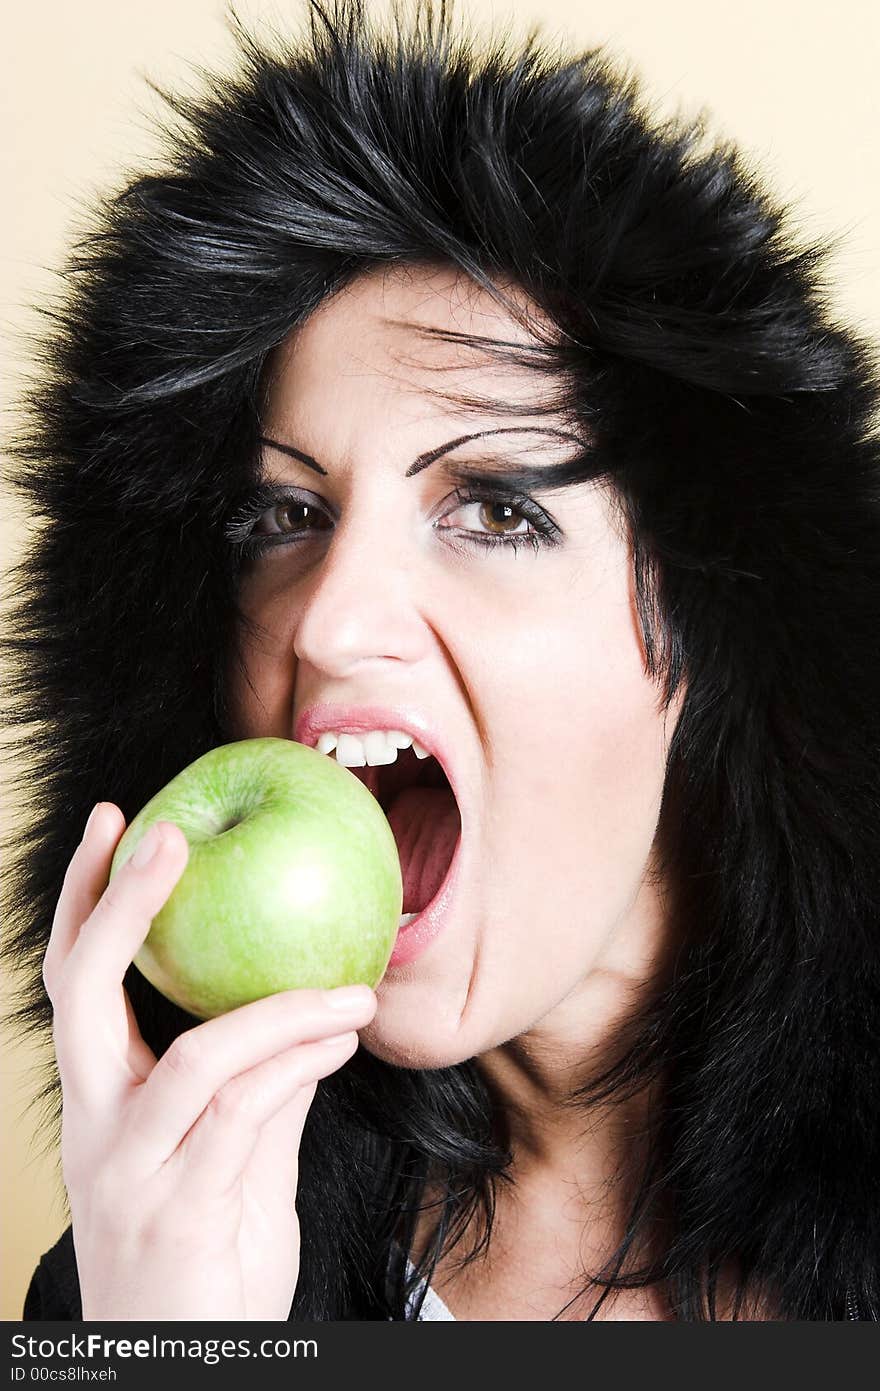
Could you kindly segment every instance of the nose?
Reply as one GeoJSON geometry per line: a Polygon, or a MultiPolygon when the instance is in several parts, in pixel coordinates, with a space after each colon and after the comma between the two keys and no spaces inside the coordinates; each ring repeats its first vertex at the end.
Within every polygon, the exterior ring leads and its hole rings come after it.
{"type": "Polygon", "coordinates": [[[350,518],[338,526],[323,557],[303,581],[303,598],[295,633],[294,650],[298,660],[340,678],[367,660],[416,662],[425,652],[428,640],[427,628],[418,610],[412,550],[396,540],[386,511],[371,522],[350,518]]]}

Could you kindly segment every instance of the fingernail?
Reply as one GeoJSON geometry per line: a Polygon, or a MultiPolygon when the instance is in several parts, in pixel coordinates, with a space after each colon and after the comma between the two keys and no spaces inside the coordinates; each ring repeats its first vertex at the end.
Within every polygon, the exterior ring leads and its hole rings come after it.
{"type": "Polygon", "coordinates": [[[158,825],[154,823],[139,842],[131,858],[131,863],[135,869],[144,868],[154,857],[161,845],[162,841],[161,831],[158,825]]]}
{"type": "Polygon", "coordinates": [[[102,804],[98,803],[93,808],[86,822],[82,838],[84,840],[88,836],[96,821],[98,812],[102,804]]]}
{"type": "Polygon", "coordinates": [[[362,1009],[366,1006],[369,998],[363,985],[355,985],[324,992],[324,1001],[332,1010],[345,1011],[353,1013],[362,1009]]]}

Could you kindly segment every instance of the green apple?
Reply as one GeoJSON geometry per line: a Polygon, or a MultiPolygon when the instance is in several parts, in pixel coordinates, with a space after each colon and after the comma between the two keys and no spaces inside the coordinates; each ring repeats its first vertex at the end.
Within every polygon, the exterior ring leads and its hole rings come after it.
{"type": "Polygon", "coordinates": [[[162,994],[196,1017],[206,1019],[277,991],[299,988],[329,988],[361,982],[375,988],[385,971],[397,935],[403,897],[401,868],[394,834],[377,799],[349,769],[314,749],[290,740],[268,737],[245,740],[213,748],[180,772],[142,808],[121,837],[111,864],[111,881],[153,822],[164,820],[179,826],[189,845],[188,865],[152,925],[133,963],[162,994]]]}

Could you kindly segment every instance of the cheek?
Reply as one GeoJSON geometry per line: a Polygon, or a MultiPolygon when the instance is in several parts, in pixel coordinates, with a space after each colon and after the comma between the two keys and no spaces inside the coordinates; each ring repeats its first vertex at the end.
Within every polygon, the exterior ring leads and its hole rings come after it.
{"type": "MultiPolygon", "coordinates": [[[[619,572],[613,586],[590,594],[569,595],[555,610],[543,605],[543,621],[524,628],[505,654],[497,644],[486,672],[492,672],[493,707],[485,710],[487,726],[493,733],[495,791],[489,791],[490,833],[504,841],[515,832],[520,844],[527,829],[531,863],[546,865],[545,881],[571,905],[589,898],[599,919],[619,912],[628,902],[644,870],[656,830],[665,776],[667,745],[660,691],[643,671],[643,650],[625,585],[619,572]]],[[[532,881],[527,890],[534,906],[549,891],[532,881]]],[[[502,873],[510,875],[515,862],[505,855],[502,873]]]]}
{"type": "Polygon", "coordinates": [[[584,740],[578,751],[579,766],[583,771],[581,800],[587,812],[601,816],[604,836],[619,843],[642,843],[646,834],[653,834],[659,810],[665,776],[667,745],[662,714],[655,708],[660,694],[651,686],[640,682],[629,688],[618,685],[610,698],[593,710],[588,705],[584,740]]]}

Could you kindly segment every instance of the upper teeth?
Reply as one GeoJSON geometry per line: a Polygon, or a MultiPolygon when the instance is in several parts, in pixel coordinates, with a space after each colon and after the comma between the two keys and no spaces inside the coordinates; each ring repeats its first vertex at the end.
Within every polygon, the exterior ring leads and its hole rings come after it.
{"type": "Polygon", "coordinates": [[[411,746],[417,758],[424,759],[430,756],[429,751],[422,746],[409,734],[399,731],[374,730],[362,735],[328,731],[320,735],[317,742],[318,751],[327,755],[336,750],[336,761],[348,767],[388,765],[396,762],[398,751],[411,746]]]}

